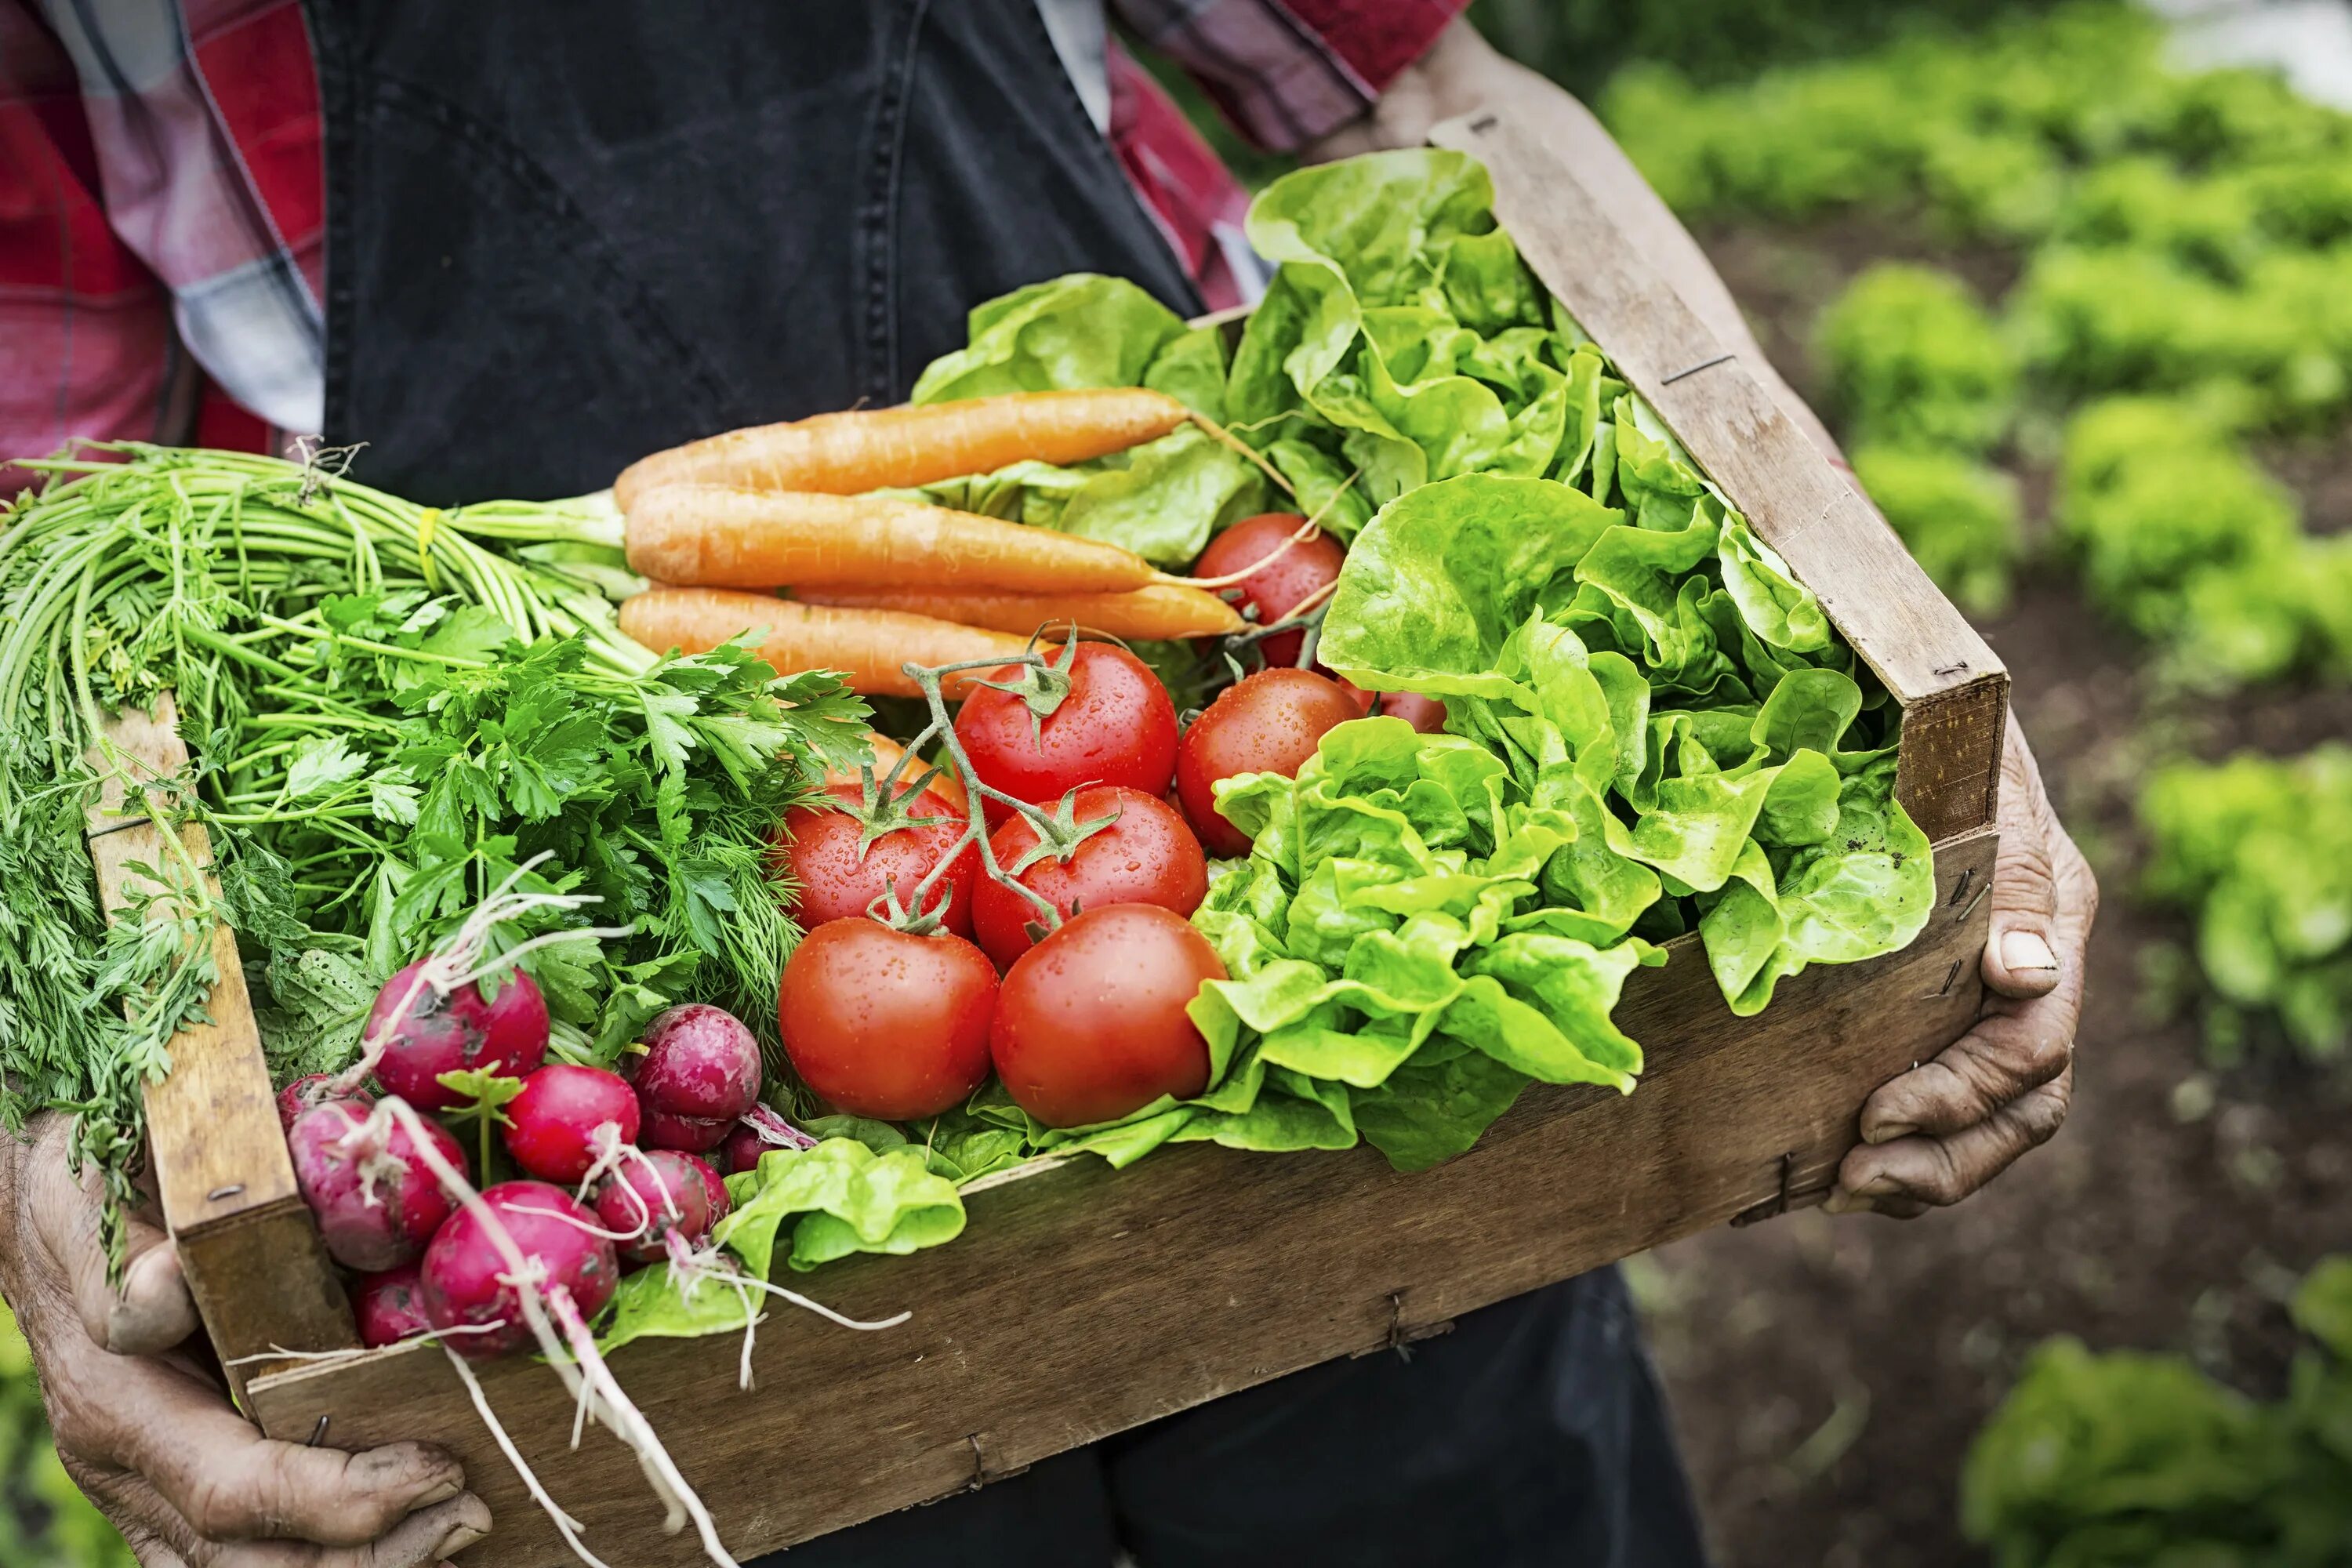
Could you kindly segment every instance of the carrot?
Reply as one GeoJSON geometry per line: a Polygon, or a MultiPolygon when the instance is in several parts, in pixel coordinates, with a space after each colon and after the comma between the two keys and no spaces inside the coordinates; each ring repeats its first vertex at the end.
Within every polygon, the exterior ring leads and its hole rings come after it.
{"type": "Polygon", "coordinates": [[[1123,638],[1170,639],[1230,635],[1244,630],[1247,624],[1232,605],[1213,594],[1177,584],[1156,584],[1125,593],[1024,595],[917,590],[836,589],[799,591],[796,596],[803,602],[827,605],[895,610],[1008,633],[1033,634],[1050,626],[1069,626],[1123,638]]]}
{"type": "MultiPolygon", "coordinates": [[[[877,784],[887,776],[905,749],[881,732],[869,731],[866,738],[872,751],[872,765],[877,784]]],[[[969,813],[968,798],[963,784],[951,766],[942,768],[925,788],[940,796],[959,812],[969,813]]],[[[823,782],[827,785],[845,784],[854,788],[861,787],[861,780],[856,770],[836,764],[828,767],[823,782]]],[[[924,770],[920,761],[908,766],[903,777],[909,782],[920,776],[924,770]]]]}
{"type": "Polygon", "coordinates": [[[633,570],[669,584],[740,588],[883,586],[1032,593],[1118,592],[1145,586],[1157,575],[1148,561],[1116,545],[971,513],[882,497],[755,491],[700,483],[661,486],[640,494],[626,519],[625,549],[633,570]]]}
{"type": "Polygon", "coordinates": [[[1025,458],[1063,466],[1106,455],[1170,433],[1192,416],[1186,405],[1163,394],[1141,387],[1031,392],[917,406],[826,414],[792,422],[734,430],[648,456],[625,468],[614,484],[614,500],[626,512],[642,492],[656,485],[682,482],[724,483],[750,489],[854,494],[879,488],[918,486],[963,475],[989,472],[1025,458]]]}
{"type": "MultiPolygon", "coordinates": [[[[837,670],[853,690],[867,695],[919,696],[919,688],[900,669],[903,664],[939,665],[1000,657],[1016,658],[1026,649],[1025,638],[897,612],[814,606],[753,594],[699,588],[663,588],[635,595],[620,606],[622,632],[656,652],[704,653],[749,631],[758,638],[758,654],[783,675],[814,668],[837,670]]],[[[948,679],[948,695],[958,695],[963,686],[990,673],[983,668],[948,679]]]]}

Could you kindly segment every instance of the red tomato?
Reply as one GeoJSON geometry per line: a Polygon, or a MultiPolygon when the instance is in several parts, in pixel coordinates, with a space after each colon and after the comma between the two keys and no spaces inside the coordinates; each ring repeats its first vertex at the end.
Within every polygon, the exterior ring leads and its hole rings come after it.
{"type": "Polygon", "coordinates": [[[1225,689],[1184,733],[1178,758],[1177,790],[1186,815],[1205,848],[1224,858],[1247,854],[1251,841],[1216,811],[1213,786],[1219,780],[1247,773],[1275,773],[1292,777],[1314,752],[1322,735],[1339,724],[1364,715],[1339,683],[1307,670],[1279,668],[1255,672],[1225,689]]]}
{"type": "MultiPolygon", "coordinates": [[[[777,859],[799,887],[793,910],[805,928],[866,913],[872,902],[894,884],[901,907],[910,907],[916,888],[963,833],[967,819],[928,788],[910,808],[915,816],[945,819],[930,826],[894,828],[860,850],[861,825],[855,812],[862,798],[858,786],[837,784],[827,787],[825,794],[847,810],[823,804],[799,807],[785,814],[777,859]]],[[[935,910],[945,894],[944,928],[960,936],[970,933],[971,892],[982,864],[977,844],[967,844],[928,897],[935,910]]]]}
{"type": "Polygon", "coordinates": [[[1117,1120],[1166,1094],[1188,1099],[1205,1090],[1210,1066],[1207,1044],[1184,1010],[1205,980],[1226,978],[1226,971],[1209,942],[1182,917],[1153,905],[1117,905],[1080,913],[1023,955],[1004,976],[990,1036],[991,1054],[1007,1091],[1027,1112],[1052,1127],[1079,1126],[1117,1120]]]}
{"type": "Polygon", "coordinates": [[[1424,733],[1439,733],[1444,731],[1448,713],[1441,699],[1412,692],[1392,692],[1380,698],[1376,708],[1380,714],[1402,720],[1418,731],[1424,733]]]}
{"type": "Polygon", "coordinates": [[[995,971],[982,952],[963,938],[940,932],[919,937],[862,917],[819,925],[803,939],[785,966],[779,996],[779,1023],[784,1050],[795,1071],[815,1094],[845,1111],[893,1121],[932,1116],[961,1103],[986,1079],[990,1066],[988,1034],[999,988],[995,971]]]}
{"type": "MultiPolygon", "coordinates": [[[[986,784],[1023,801],[1051,805],[1072,789],[1093,784],[1120,784],[1155,795],[1164,793],[1173,772],[1178,727],[1172,701],[1158,677],[1134,655],[1112,644],[1082,641],[1070,671],[1071,689],[1055,711],[1039,721],[1018,696],[977,685],[964,700],[956,721],[957,734],[978,777],[986,784]]],[[[987,821],[994,828],[1013,814],[992,802],[987,804],[987,821]]],[[[1020,671],[1007,668],[991,679],[1009,680],[1020,671]]]]}
{"type": "MultiPolygon", "coordinates": [[[[1243,520],[1219,533],[1196,562],[1192,572],[1196,576],[1223,578],[1249,570],[1238,585],[1237,608],[1255,609],[1257,625],[1276,625],[1297,605],[1323,591],[1340,574],[1344,547],[1318,528],[1301,540],[1283,547],[1306,520],[1296,514],[1267,513],[1243,520]],[[1250,570],[1259,561],[1266,563],[1254,571],[1250,570]]],[[[1301,628],[1265,638],[1258,646],[1269,668],[1297,665],[1305,635],[1301,628]]]]}
{"type": "MultiPolygon", "coordinates": [[[[1121,786],[1102,785],[1078,791],[1075,800],[1075,821],[1083,824],[1116,814],[1116,821],[1082,840],[1067,859],[1045,858],[1020,873],[1018,881],[1052,901],[1065,920],[1086,910],[1127,903],[1152,904],[1188,917],[1205,896],[1207,885],[1203,851],[1180,813],[1160,798],[1121,786]]],[[[1010,887],[983,876],[975,892],[972,910],[973,938],[1000,967],[1010,965],[1034,944],[1025,926],[1038,915],[1035,905],[1010,887]]],[[[996,832],[991,842],[997,864],[1008,869],[1039,842],[1036,831],[1025,818],[1015,816],[996,832]]]]}

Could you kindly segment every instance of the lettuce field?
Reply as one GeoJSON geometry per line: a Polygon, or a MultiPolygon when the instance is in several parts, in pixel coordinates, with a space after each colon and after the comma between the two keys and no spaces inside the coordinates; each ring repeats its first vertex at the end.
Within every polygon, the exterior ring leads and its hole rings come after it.
{"type": "Polygon", "coordinates": [[[2344,1058],[2352,1029],[2352,120],[2298,100],[2267,74],[2170,68],[2155,22],[2122,6],[2074,5],[1902,38],[1863,54],[1702,89],[1669,67],[1628,66],[1602,95],[1610,123],[1708,247],[1775,359],[1832,422],[1884,512],[2003,656],[2053,795],[2103,879],[2073,1120],[2057,1140],[1965,1207],[1905,1226],[1802,1215],[1683,1243],[1637,1268],[1696,1479],[1724,1562],[2102,1567],[2352,1563],[2352,1150],[2344,1058]]]}

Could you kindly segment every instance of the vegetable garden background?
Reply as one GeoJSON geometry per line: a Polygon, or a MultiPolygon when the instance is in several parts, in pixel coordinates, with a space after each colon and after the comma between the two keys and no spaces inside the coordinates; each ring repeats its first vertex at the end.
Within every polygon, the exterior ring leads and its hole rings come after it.
{"type": "MultiPolygon", "coordinates": [[[[1496,41],[1586,92],[1714,255],[1776,361],[1832,420],[1876,500],[2005,658],[2055,799],[2103,877],[2073,1121],[2056,1142],[1967,1206],[1905,1226],[1807,1214],[1700,1237],[1631,1265],[1721,1559],[1727,1565],[2352,1564],[2352,1143],[2344,1052],[2352,1026],[2352,118],[2305,102],[2263,74],[2171,70],[2156,22],[2123,5],[1700,0],[1627,8],[1591,0],[1481,0],[1474,14],[1496,41]]],[[[128,1562],[47,1452],[21,1343],[0,1320],[0,1568],[128,1562]]]]}

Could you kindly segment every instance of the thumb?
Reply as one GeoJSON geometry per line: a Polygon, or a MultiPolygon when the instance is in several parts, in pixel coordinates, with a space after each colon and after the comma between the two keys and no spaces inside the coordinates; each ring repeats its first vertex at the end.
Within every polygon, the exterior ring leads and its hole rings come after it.
{"type": "Polygon", "coordinates": [[[95,1344],[118,1354],[152,1354],[177,1346],[195,1331],[199,1321],[173,1246],[163,1230],[138,1215],[126,1216],[123,1268],[119,1289],[108,1278],[107,1256],[100,1225],[103,1201],[96,1170],[87,1168],[79,1183],[68,1173],[62,1159],[45,1162],[36,1174],[36,1216],[54,1256],[68,1276],[83,1325],[95,1344]]]}
{"type": "Polygon", "coordinates": [[[2055,989],[2062,974],[2053,935],[2058,914],[2057,859],[2060,833],[2032,755],[2012,715],[2004,752],[2000,819],[2001,841],[1990,893],[1990,935],[1980,967],[1987,984],[2000,994],[2021,1000],[2042,996],[2055,989]]]}

